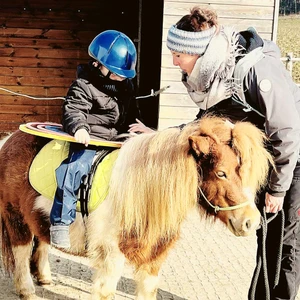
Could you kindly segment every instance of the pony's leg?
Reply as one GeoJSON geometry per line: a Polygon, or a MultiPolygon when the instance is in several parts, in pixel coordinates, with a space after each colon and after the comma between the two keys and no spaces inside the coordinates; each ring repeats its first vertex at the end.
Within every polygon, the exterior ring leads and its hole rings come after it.
{"type": "Polygon", "coordinates": [[[124,268],[125,260],[123,253],[121,253],[118,247],[110,247],[100,246],[97,250],[97,257],[93,265],[96,269],[94,276],[94,284],[92,294],[92,299],[110,300],[114,298],[116,292],[117,284],[122,274],[124,268]]]}
{"type": "Polygon", "coordinates": [[[48,253],[49,247],[48,243],[41,241],[35,237],[34,240],[34,247],[30,263],[31,273],[35,276],[37,280],[39,285],[48,285],[52,283],[52,279],[49,261],[48,253]]]}
{"type": "Polygon", "coordinates": [[[3,258],[5,262],[6,268],[10,273],[13,273],[16,292],[24,299],[28,300],[34,298],[35,289],[30,270],[30,260],[32,252],[33,239],[33,235],[28,225],[24,221],[23,216],[17,209],[13,209],[10,205],[7,205],[7,210],[1,211],[2,242],[3,258]]]}
{"type": "Polygon", "coordinates": [[[17,246],[13,246],[12,249],[13,254],[15,263],[14,280],[16,291],[23,299],[29,300],[33,298],[35,293],[35,289],[31,275],[30,270],[30,259],[32,248],[32,242],[25,245],[17,246]]]}
{"type": "Polygon", "coordinates": [[[139,266],[135,274],[135,279],[137,284],[136,295],[136,300],[156,300],[157,298],[157,292],[159,284],[159,271],[161,264],[161,262],[157,261],[153,261],[153,262],[139,266]]]}

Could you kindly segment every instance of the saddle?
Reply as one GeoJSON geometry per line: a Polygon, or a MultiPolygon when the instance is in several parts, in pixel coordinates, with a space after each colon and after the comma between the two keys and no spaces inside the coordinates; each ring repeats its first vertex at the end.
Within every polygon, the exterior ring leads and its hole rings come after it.
{"type": "MultiPolygon", "coordinates": [[[[54,200],[55,193],[57,188],[57,184],[55,171],[68,156],[70,143],[66,141],[58,140],[52,140],[44,146],[35,157],[30,167],[29,174],[29,180],[31,185],[37,192],[50,200],[54,200]]],[[[108,187],[113,165],[118,155],[119,150],[117,149],[111,148],[111,150],[101,150],[95,158],[89,176],[85,178],[79,193],[79,201],[77,203],[76,211],[80,211],[84,214],[87,214],[97,208],[102,202],[108,194],[108,187]],[[88,198],[88,203],[84,205],[84,199],[88,198]]]]}

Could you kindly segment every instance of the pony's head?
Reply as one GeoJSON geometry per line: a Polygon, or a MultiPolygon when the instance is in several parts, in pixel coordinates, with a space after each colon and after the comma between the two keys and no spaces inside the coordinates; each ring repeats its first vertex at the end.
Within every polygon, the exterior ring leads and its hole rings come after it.
{"type": "Polygon", "coordinates": [[[196,124],[192,124],[186,128],[187,132],[194,129],[194,132],[190,132],[189,140],[192,152],[196,159],[200,176],[199,191],[199,202],[200,206],[205,208],[209,215],[214,215],[222,221],[236,236],[245,236],[250,234],[258,227],[260,220],[260,214],[255,204],[256,193],[260,190],[265,183],[268,175],[269,165],[273,163],[271,156],[265,147],[265,136],[260,130],[250,123],[246,122],[240,122],[233,124],[228,121],[218,118],[209,116],[202,119],[196,124]]]}

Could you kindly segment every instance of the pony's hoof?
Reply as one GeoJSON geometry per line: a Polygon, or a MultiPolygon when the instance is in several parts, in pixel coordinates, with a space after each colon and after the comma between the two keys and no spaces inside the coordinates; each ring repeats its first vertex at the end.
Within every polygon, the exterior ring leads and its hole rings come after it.
{"type": "Polygon", "coordinates": [[[49,285],[53,285],[53,284],[52,280],[42,279],[40,280],[38,280],[37,283],[39,286],[49,285]]]}
{"type": "Polygon", "coordinates": [[[36,295],[35,294],[32,294],[28,295],[20,295],[20,299],[25,300],[37,300],[38,299],[36,295]]]}

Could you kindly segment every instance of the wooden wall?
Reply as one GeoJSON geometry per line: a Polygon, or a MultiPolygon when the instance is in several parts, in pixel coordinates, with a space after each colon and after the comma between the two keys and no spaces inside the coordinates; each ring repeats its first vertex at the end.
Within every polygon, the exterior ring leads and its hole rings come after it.
{"type": "Polygon", "coordinates": [[[188,122],[195,119],[198,109],[188,95],[184,86],[181,82],[181,74],[178,67],[173,66],[171,53],[166,46],[166,40],[168,29],[174,24],[183,16],[189,13],[190,8],[194,6],[201,6],[199,7],[209,6],[217,12],[220,24],[233,26],[238,30],[244,30],[251,26],[256,28],[262,37],[268,39],[276,40],[279,4],[279,0],[228,0],[224,1],[220,0],[203,1],[191,0],[164,0],[164,7],[163,31],[162,44],[161,84],[161,87],[170,86],[164,93],[160,95],[159,128],[160,129],[188,122]]]}
{"type": "Polygon", "coordinates": [[[17,0],[13,1],[1,1],[0,8],[0,132],[10,132],[16,130],[21,123],[37,121],[44,121],[61,122],[61,108],[62,100],[33,100],[26,97],[8,93],[2,89],[8,89],[14,92],[35,97],[64,97],[70,84],[76,77],[76,68],[79,63],[88,62],[87,48],[92,39],[100,32],[107,29],[116,29],[124,32],[137,42],[138,34],[138,1],[131,1],[129,5],[120,0],[112,1],[100,1],[87,0],[83,1],[75,0],[17,0]]]}

